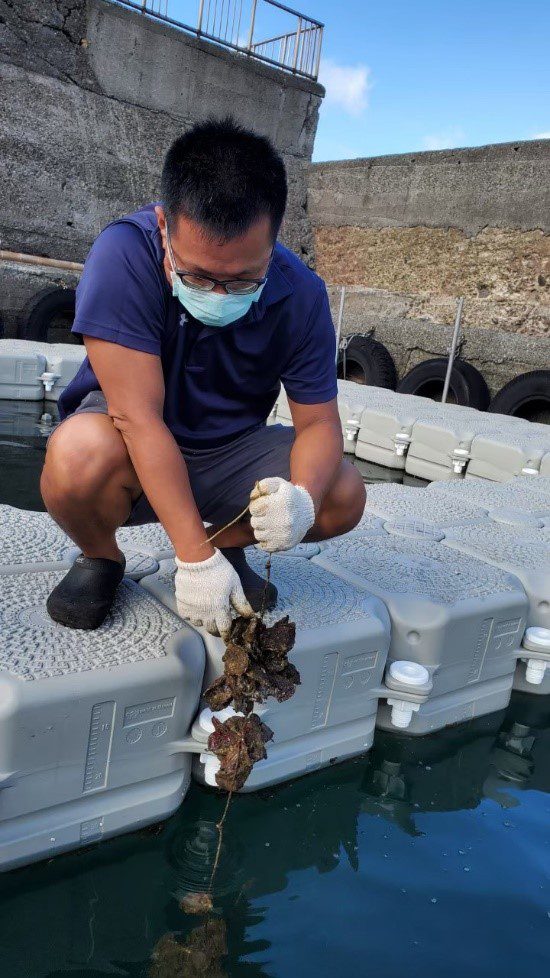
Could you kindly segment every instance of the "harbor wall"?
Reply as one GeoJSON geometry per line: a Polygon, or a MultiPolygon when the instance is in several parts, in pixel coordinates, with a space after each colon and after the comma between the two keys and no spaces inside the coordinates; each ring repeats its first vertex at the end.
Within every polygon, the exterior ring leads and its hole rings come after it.
{"type": "MultiPolygon", "coordinates": [[[[242,124],[270,137],[283,155],[289,179],[289,206],[282,233],[283,241],[311,265],[314,259],[311,229],[306,209],[307,179],[323,87],[225,49],[107,0],[0,0],[0,81],[3,109],[0,121],[1,159],[0,240],[2,249],[82,262],[94,238],[109,221],[157,197],[163,155],[174,138],[199,120],[231,114],[242,124]]],[[[5,332],[13,334],[15,311],[10,296],[10,270],[0,269],[5,332]]]]}
{"type": "Polygon", "coordinates": [[[309,172],[308,211],[314,230],[318,272],[331,284],[354,286],[345,306],[344,331],[374,332],[388,345],[402,371],[432,355],[445,355],[459,295],[464,295],[465,357],[487,370],[491,387],[527,369],[550,365],[550,139],[499,145],[313,164],[309,172]]]}

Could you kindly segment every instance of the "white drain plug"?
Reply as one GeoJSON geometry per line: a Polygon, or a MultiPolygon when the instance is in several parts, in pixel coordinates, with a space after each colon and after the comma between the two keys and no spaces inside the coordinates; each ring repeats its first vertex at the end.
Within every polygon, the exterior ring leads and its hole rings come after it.
{"type": "MultiPolygon", "coordinates": [[[[404,660],[399,660],[391,663],[389,669],[389,676],[392,681],[403,686],[409,687],[408,692],[417,692],[421,687],[425,688],[430,682],[430,675],[428,670],[420,664],[412,661],[404,660]]],[[[405,729],[410,725],[414,712],[418,711],[421,704],[395,698],[387,698],[388,705],[392,707],[391,716],[391,722],[396,728],[405,729]]]]}
{"type": "Polygon", "coordinates": [[[540,685],[543,681],[545,675],[546,669],[550,664],[550,629],[537,626],[531,626],[526,629],[522,643],[522,650],[539,654],[534,656],[522,655],[521,658],[526,664],[526,668],[525,677],[527,682],[534,685],[540,685]]]}

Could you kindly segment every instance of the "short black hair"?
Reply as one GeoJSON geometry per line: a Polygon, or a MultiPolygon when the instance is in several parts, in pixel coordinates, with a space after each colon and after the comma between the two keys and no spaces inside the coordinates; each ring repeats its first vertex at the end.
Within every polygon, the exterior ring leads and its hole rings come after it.
{"type": "Polygon", "coordinates": [[[256,134],[240,126],[230,116],[221,120],[211,119],[196,125],[173,142],[166,155],[161,178],[161,197],[169,223],[181,214],[200,225],[214,238],[224,241],[243,235],[261,216],[270,216],[274,240],[277,236],[284,214],[287,197],[287,180],[283,160],[268,138],[256,134]]]}

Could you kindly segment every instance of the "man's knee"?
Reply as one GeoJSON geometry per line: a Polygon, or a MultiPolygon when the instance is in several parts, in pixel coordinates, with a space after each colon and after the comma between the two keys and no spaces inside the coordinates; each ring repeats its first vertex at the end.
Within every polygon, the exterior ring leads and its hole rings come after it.
{"type": "Polygon", "coordinates": [[[346,462],[344,471],[342,475],[342,482],[340,488],[340,499],[341,527],[338,532],[342,533],[350,531],[355,528],[363,516],[366,499],[366,491],[362,476],[356,468],[350,463],[346,462]]]}
{"type": "Polygon", "coordinates": [[[362,477],[357,469],[349,461],[343,460],[339,475],[325,500],[324,507],[325,511],[324,516],[330,536],[336,536],[353,530],[357,525],[363,516],[366,499],[366,492],[362,477]]]}
{"type": "Polygon", "coordinates": [[[131,464],[122,438],[105,416],[95,415],[82,415],[64,423],[53,435],[49,443],[41,479],[41,490],[46,503],[65,498],[85,500],[95,496],[114,478],[120,477],[121,483],[131,470],[131,464]]]}

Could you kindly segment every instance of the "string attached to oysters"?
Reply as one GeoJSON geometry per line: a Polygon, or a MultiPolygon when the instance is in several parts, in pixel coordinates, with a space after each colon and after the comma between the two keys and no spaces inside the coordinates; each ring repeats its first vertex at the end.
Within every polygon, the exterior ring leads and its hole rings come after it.
{"type": "MultiPolygon", "coordinates": [[[[214,715],[212,721],[214,728],[208,739],[207,749],[216,755],[221,764],[214,778],[218,786],[229,793],[223,814],[217,826],[218,844],[208,890],[204,893],[186,895],[179,905],[187,913],[205,913],[212,909],[212,894],[222,846],[223,828],[233,794],[243,788],[256,762],[267,758],[266,744],[273,739],[273,732],[254,711],[255,704],[261,705],[271,696],[281,703],[291,698],[300,682],[299,672],[287,658],[295,643],[295,624],[286,616],[268,626],[264,622],[266,603],[271,573],[271,555],[267,555],[266,574],[260,612],[250,619],[239,615],[233,620],[223,657],[224,671],[204,692],[204,700],[214,714],[228,707],[233,707],[235,714],[222,722],[214,715]]],[[[242,518],[248,510],[248,505],[237,517],[210,537],[208,543],[242,518]]],[[[257,481],[250,498],[263,494],[257,481]]]]}

